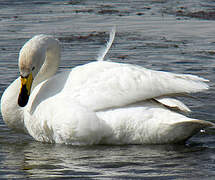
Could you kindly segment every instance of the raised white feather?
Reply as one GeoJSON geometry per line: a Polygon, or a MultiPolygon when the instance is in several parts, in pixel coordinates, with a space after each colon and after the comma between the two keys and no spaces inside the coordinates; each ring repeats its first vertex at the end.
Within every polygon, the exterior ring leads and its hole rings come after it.
{"type": "Polygon", "coordinates": [[[99,61],[103,61],[104,59],[104,58],[111,47],[115,37],[116,28],[114,26],[111,31],[109,36],[109,40],[106,44],[105,47],[101,48],[101,49],[98,54],[97,60],[99,61]]]}
{"type": "Polygon", "coordinates": [[[148,143],[152,144],[171,143],[176,143],[184,141],[203,128],[213,126],[210,122],[192,119],[170,110],[168,107],[178,108],[183,111],[190,111],[181,101],[167,98],[170,95],[199,92],[208,89],[207,80],[193,75],[176,74],[168,72],[157,71],[146,69],[140,66],[103,61],[114,39],[115,32],[113,29],[109,41],[106,47],[99,55],[98,61],[92,62],[55,75],[56,69],[59,62],[59,42],[52,37],[44,35],[36,36],[26,43],[20,54],[20,58],[19,63],[21,74],[28,74],[33,65],[38,72],[32,72],[34,78],[34,85],[28,103],[23,109],[17,105],[17,101],[20,87],[20,80],[18,77],[5,91],[1,100],[1,109],[3,118],[9,127],[16,130],[28,132],[33,138],[39,141],[57,143],[63,143],[76,145],[97,144],[141,144],[148,143]],[[40,68],[38,64],[43,64],[40,68]],[[154,101],[155,98],[158,102],[154,101]]]}

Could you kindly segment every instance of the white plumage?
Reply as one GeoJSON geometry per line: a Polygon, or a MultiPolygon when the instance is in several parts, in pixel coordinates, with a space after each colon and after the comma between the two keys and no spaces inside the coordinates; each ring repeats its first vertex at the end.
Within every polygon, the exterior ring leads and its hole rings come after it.
{"type": "MultiPolygon", "coordinates": [[[[178,100],[168,97],[171,95],[198,92],[208,89],[207,80],[193,75],[176,74],[168,72],[156,71],[146,69],[140,66],[104,61],[103,59],[107,51],[103,50],[103,54],[99,54],[99,61],[92,62],[55,75],[60,58],[59,43],[52,36],[42,35],[34,37],[26,43],[20,53],[19,60],[19,69],[22,76],[32,73],[34,81],[28,103],[25,107],[21,107],[17,104],[20,88],[20,78],[14,81],[5,91],[1,100],[1,108],[4,121],[12,128],[20,131],[24,131],[28,133],[35,139],[39,141],[55,143],[63,143],[77,145],[100,144],[145,144],[178,143],[186,140],[201,129],[207,127],[214,126],[210,122],[199,120],[189,118],[175,111],[170,110],[173,108],[185,112],[191,111],[188,107],[178,100]]],[[[111,45],[116,32],[112,31],[111,39],[107,46],[108,50],[111,45]]]]}

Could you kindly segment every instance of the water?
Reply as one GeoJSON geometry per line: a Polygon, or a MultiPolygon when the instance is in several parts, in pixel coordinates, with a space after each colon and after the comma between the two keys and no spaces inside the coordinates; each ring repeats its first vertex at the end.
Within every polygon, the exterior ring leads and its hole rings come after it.
{"type": "MultiPolygon", "coordinates": [[[[18,76],[17,61],[19,50],[25,41],[34,35],[42,33],[54,35],[60,39],[62,46],[62,61],[60,65],[60,71],[94,60],[99,49],[108,38],[108,31],[117,24],[117,32],[114,45],[108,55],[111,60],[118,62],[123,62],[141,65],[148,68],[179,73],[189,73],[202,76],[210,80],[211,89],[206,92],[195,94],[195,98],[181,98],[194,112],[188,116],[215,122],[214,108],[215,92],[215,47],[215,12],[215,2],[211,0],[203,2],[199,0],[179,1],[174,0],[134,1],[129,0],[107,1],[94,0],[50,1],[22,0],[24,1],[6,0],[0,2],[0,96],[8,85],[18,76]]],[[[184,145],[157,145],[151,146],[147,145],[135,146],[91,146],[81,147],[47,144],[36,142],[29,136],[16,133],[6,127],[0,115],[0,179],[21,178],[45,178],[56,179],[60,178],[125,179],[214,179],[215,173],[215,143],[214,139],[215,130],[207,130],[194,136],[184,145]]]]}

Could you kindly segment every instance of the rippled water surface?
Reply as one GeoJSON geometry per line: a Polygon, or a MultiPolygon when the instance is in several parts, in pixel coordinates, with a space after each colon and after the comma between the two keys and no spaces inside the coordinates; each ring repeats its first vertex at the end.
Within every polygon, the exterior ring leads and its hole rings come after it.
{"type": "MultiPolygon", "coordinates": [[[[195,98],[185,98],[181,99],[194,111],[188,116],[215,122],[215,104],[215,75],[215,2],[211,0],[204,1],[196,0],[183,1],[169,0],[139,0],[134,1],[130,0],[107,1],[93,0],[50,1],[44,0],[39,1],[33,0],[6,0],[0,2],[0,96],[8,85],[19,75],[17,67],[18,52],[25,41],[34,35],[43,33],[55,35],[62,43],[62,61],[60,65],[60,71],[94,60],[100,47],[108,40],[108,33],[113,25],[117,25],[117,32],[114,44],[108,56],[112,61],[129,63],[141,65],[148,68],[179,73],[189,73],[202,76],[210,80],[211,89],[206,92],[195,94],[195,98]]],[[[62,178],[85,178],[100,179],[104,178],[111,179],[190,179],[215,179],[215,130],[207,130],[194,136],[184,145],[102,146],[93,146],[79,147],[47,144],[36,142],[29,136],[16,133],[8,129],[0,116],[0,179],[21,178],[51,178],[55,179],[62,178]]]]}

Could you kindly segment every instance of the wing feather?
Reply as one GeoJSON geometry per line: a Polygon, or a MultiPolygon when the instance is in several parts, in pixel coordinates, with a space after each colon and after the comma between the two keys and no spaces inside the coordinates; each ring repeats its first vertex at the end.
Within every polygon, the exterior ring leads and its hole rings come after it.
{"type": "Polygon", "coordinates": [[[206,84],[207,80],[197,76],[184,74],[176,74],[168,72],[157,71],[146,69],[142,67],[134,65],[117,63],[104,61],[98,61],[91,63],[87,64],[74,69],[70,74],[68,85],[66,89],[70,91],[72,97],[79,101],[82,105],[86,106],[95,110],[100,110],[106,108],[120,107],[137,102],[145,100],[162,96],[167,96],[172,94],[191,93],[199,92],[207,89],[210,87],[206,84]],[[84,75],[82,78],[80,74],[84,75]],[[75,84],[74,82],[79,82],[75,84]]]}

